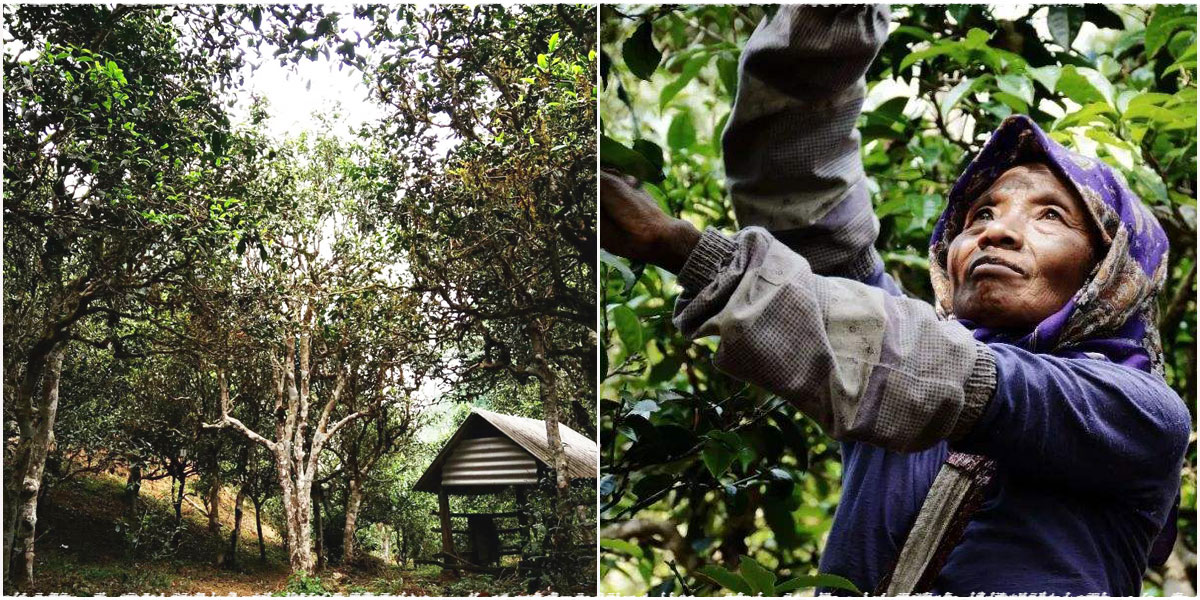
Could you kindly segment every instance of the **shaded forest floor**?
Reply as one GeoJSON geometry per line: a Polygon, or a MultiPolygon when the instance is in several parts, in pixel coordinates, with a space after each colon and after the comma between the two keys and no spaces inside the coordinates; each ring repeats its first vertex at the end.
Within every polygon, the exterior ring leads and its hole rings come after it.
{"type": "Polygon", "coordinates": [[[170,485],[166,480],[144,482],[141,492],[141,517],[135,522],[126,515],[124,500],[124,473],[80,477],[51,490],[40,511],[34,586],[29,592],[80,595],[158,594],[283,595],[292,592],[348,594],[428,595],[513,594],[522,592],[518,582],[496,581],[486,576],[472,576],[443,582],[438,567],[404,569],[371,556],[352,565],[329,568],[305,581],[289,580],[289,572],[280,534],[263,521],[267,560],[260,562],[253,507],[247,502],[243,515],[237,566],[232,568],[226,555],[233,523],[233,495],[224,490],[220,514],[221,534],[219,540],[207,531],[207,514],[186,500],[182,510],[185,524],[177,550],[170,551],[170,538],[174,528],[174,511],[169,501],[170,485]]]}

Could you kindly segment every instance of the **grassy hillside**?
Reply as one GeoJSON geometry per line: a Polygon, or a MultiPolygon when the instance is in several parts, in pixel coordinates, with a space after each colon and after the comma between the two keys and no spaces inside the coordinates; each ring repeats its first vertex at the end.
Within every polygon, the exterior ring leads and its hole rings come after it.
{"type": "Polygon", "coordinates": [[[75,479],[52,490],[40,510],[38,549],[34,593],[58,593],[72,595],[167,593],[187,594],[248,595],[303,593],[450,595],[520,593],[523,589],[520,581],[495,581],[487,577],[467,577],[454,581],[442,581],[439,568],[402,569],[370,555],[352,565],[329,569],[308,580],[290,579],[281,536],[264,518],[264,537],[267,548],[267,562],[260,563],[252,504],[245,503],[237,568],[229,568],[227,554],[235,494],[229,488],[222,490],[220,516],[222,530],[219,540],[207,532],[207,516],[198,497],[189,495],[183,505],[185,527],[179,547],[171,552],[168,542],[173,529],[174,513],[169,500],[170,480],[144,481],[141,490],[141,517],[136,524],[125,513],[124,495],[125,473],[120,471],[75,479]]]}

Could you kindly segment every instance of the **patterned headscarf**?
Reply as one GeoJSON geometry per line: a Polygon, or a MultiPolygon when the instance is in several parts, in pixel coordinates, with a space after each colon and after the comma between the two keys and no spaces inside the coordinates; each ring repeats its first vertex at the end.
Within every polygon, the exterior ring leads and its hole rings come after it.
{"type": "Polygon", "coordinates": [[[979,327],[963,320],[981,342],[1005,342],[1035,352],[1071,357],[1096,357],[1101,354],[1107,360],[1162,375],[1162,354],[1156,321],[1156,297],[1165,280],[1168,248],[1166,233],[1150,211],[1129,188],[1121,174],[1100,161],[1071,152],[1050,138],[1026,115],[1012,115],[1003,122],[952,188],[947,207],[936,224],[930,243],[930,271],[938,314],[953,319],[947,263],[948,245],[961,230],[969,204],[1007,170],[1023,163],[1039,162],[1047,165],[1078,193],[1100,233],[1102,247],[1096,253],[1101,258],[1081,289],[1059,310],[1028,331],[1019,333],[979,327]]]}

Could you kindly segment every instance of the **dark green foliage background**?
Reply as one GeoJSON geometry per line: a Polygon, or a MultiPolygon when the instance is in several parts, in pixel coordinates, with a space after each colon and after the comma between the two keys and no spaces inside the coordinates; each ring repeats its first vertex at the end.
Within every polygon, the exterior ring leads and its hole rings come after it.
{"type": "MultiPolygon", "coordinates": [[[[1195,8],[1182,6],[1040,7],[1016,17],[998,18],[989,6],[893,6],[893,31],[868,75],[869,98],[860,125],[863,155],[882,229],[878,244],[888,270],[910,294],[930,300],[926,251],[930,231],[953,180],[1006,115],[1028,113],[1058,140],[1117,166],[1166,228],[1171,239],[1170,273],[1160,301],[1168,381],[1195,411],[1195,255],[1196,123],[1195,8]],[[1034,22],[1047,24],[1040,36],[1034,22]]],[[[669,322],[678,288],[670,274],[602,254],[604,291],[601,415],[602,444],[601,517],[613,538],[602,540],[601,591],[637,594],[703,593],[730,590],[766,591],[789,577],[814,575],[839,496],[840,464],[836,446],[813,422],[773,396],[720,375],[710,366],[716,339],[684,340],[669,322]],[[657,533],[617,536],[615,527],[634,517],[655,525],[657,533]]],[[[601,162],[638,176],[663,209],[700,227],[737,228],[723,183],[720,138],[735,93],[738,52],[769,7],[629,7],[601,6],[601,162]]],[[[1185,462],[1176,556],[1195,577],[1195,443],[1185,462]]],[[[1143,593],[1159,594],[1172,578],[1160,569],[1148,572],[1143,593]]]]}

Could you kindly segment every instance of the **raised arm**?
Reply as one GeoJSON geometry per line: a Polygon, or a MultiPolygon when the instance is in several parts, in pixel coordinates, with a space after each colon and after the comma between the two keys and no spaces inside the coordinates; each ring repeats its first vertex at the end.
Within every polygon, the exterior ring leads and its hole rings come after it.
{"type": "Polygon", "coordinates": [[[835,439],[865,442],[896,451],[921,450],[943,439],[957,440],[970,431],[985,407],[996,383],[992,353],[958,322],[939,320],[931,306],[854,280],[816,275],[806,261],[760,228],[748,228],[730,239],[712,229],[704,233],[690,254],[678,277],[684,291],[677,303],[674,322],[687,337],[719,335],[721,342],[713,362],[724,372],[780,395],[815,420],[835,439]]]}
{"type": "Polygon", "coordinates": [[[994,457],[1011,472],[1048,483],[1109,494],[1116,491],[1160,497],[1165,474],[1177,473],[1190,435],[1190,417],[1185,405],[1158,376],[1101,360],[1035,354],[1009,345],[979,343],[960,322],[939,320],[930,305],[848,279],[815,275],[805,260],[761,229],[749,228],[731,239],[709,229],[695,245],[678,277],[684,289],[676,308],[675,323],[688,337],[719,335],[721,341],[714,362],[723,372],[776,393],[819,422],[834,439],[865,442],[894,451],[918,451],[946,438],[958,449],[994,457]]]}
{"type": "Polygon", "coordinates": [[[737,96],[723,139],[726,173],[740,227],[760,226],[808,260],[815,273],[864,280],[878,278],[883,264],[873,246],[879,227],[869,198],[859,150],[860,137],[855,127],[865,96],[864,74],[886,38],[890,14],[887,6],[819,6],[785,5],[772,17],[763,21],[749,40],[742,55],[737,96]]]}

